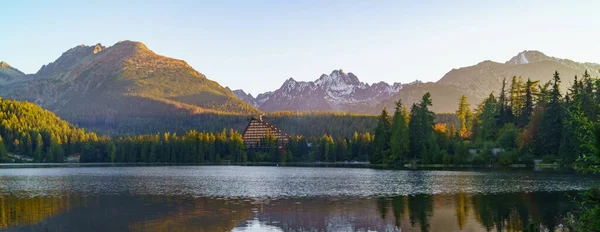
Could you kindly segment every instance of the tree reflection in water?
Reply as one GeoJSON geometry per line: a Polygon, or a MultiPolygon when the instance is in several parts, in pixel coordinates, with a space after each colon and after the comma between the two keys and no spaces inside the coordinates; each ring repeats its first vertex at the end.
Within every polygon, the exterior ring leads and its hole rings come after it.
{"type": "Polygon", "coordinates": [[[529,226],[537,229],[541,223],[552,232],[561,222],[559,217],[574,208],[565,192],[538,192],[533,193],[479,194],[460,193],[451,195],[418,195],[366,198],[325,197],[317,198],[250,199],[240,198],[216,198],[181,196],[112,195],[106,196],[87,196],[72,194],[64,194],[69,197],[40,196],[34,197],[24,197],[0,195],[0,230],[17,231],[83,231],[242,231],[364,231],[369,230],[386,231],[520,231],[529,226]]]}

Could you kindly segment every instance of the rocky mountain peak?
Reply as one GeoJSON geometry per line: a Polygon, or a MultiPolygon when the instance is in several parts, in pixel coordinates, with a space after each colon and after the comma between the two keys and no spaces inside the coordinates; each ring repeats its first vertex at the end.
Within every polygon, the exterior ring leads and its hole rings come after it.
{"type": "Polygon", "coordinates": [[[105,50],[105,47],[99,43],[92,46],[83,45],[79,45],[68,50],[61,55],[58,59],[51,63],[42,66],[36,75],[40,76],[49,77],[59,76],[70,70],[78,65],[85,63],[91,60],[93,56],[105,50]]]}
{"type": "Polygon", "coordinates": [[[11,66],[9,64],[3,61],[0,61],[0,68],[8,68],[11,66]]]}
{"type": "Polygon", "coordinates": [[[535,63],[543,61],[552,60],[555,58],[550,57],[539,51],[533,50],[526,50],[519,53],[508,61],[507,60],[506,64],[516,64],[514,65],[522,64],[535,63]]]}
{"type": "Polygon", "coordinates": [[[334,70],[330,75],[322,74],[319,79],[314,83],[317,85],[330,87],[332,86],[336,86],[341,87],[350,85],[351,86],[356,86],[361,84],[360,80],[352,73],[346,73],[341,69],[337,70],[334,70]]]}
{"type": "Polygon", "coordinates": [[[113,47],[119,49],[129,49],[136,50],[149,51],[148,47],[144,44],[140,42],[136,41],[126,40],[122,41],[120,41],[116,43],[113,47]]]}
{"type": "Polygon", "coordinates": [[[95,54],[96,54],[104,50],[105,48],[106,47],[102,46],[103,45],[99,43],[94,46],[93,47],[93,51],[91,51],[95,54]]]}

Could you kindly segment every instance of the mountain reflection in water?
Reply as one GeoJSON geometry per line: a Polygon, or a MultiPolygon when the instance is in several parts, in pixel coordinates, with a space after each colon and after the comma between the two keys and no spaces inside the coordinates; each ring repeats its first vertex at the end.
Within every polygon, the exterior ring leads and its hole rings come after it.
{"type": "Polygon", "coordinates": [[[70,193],[63,196],[47,196],[21,197],[13,195],[0,195],[0,230],[15,231],[370,231],[489,231],[493,230],[510,231],[520,231],[531,222],[544,225],[552,232],[561,222],[561,216],[574,208],[569,196],[576,192],[535,192],[529,193],[473,194],[462,193],[429,195],[425,194],[389,197],[321,197],[268,199],[244,198],[227,198],[151,195],[123,195],[89,196],[70,193]]]}

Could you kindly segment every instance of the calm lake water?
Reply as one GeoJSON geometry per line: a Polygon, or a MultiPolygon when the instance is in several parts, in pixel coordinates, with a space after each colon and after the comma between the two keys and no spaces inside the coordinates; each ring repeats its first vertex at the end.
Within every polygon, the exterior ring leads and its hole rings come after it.
{"type": "Polygon", "coordinates": [[[343,168],[208,166],[77,167],[28,167],[10,168],[0,166],[0,230],[15,231],[462,231],[519,231],[530,222],[535,222],[553,230],[561,223],[561,216],[574,209],[571,197],[581,191],[600,184],[600,178],[563,172],[503,171],[414,171],[343,168]]]}

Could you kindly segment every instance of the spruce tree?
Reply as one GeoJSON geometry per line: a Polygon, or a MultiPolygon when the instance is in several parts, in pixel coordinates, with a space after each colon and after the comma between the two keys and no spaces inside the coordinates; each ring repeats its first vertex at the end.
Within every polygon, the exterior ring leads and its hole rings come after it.
{"type": "Polygon", "coordinates": [[[373,143],[373,152],[369,159],[372,164],[382,164],[385,157],[389,155],[390,149],[391,122],[391,120],[386,108],[384,108],[378,118],[378,122],[377,126],[375,130],[375,135],[373,143]]]}
{"type": "Polygon", "coordinates": [[[478,121],[477,125],[478,127],[477,132],[477,136],[476,140],[478,143],[482,143],[486,141],[493,141],[497,130],[497,120],[498,116],[497,109],[498,111],[496,99],[492,93],[478,108],[478,121]]]}
{"type": "Polygon", "coordinates": [[[426,150],[426,145],[430,138],[430,136],[433,132],[433,128],[435,117],[434,113],[429,110],[429,106],[432,106],[431,93],[427,93],[423,95],[421,102],[420,101],[418,105],[414,103],[411,109],[411,115],[409,125],[409,132],[410,150],[413,159],[422,158],[425,154],[426,150]]]}
{"type": "Polygon", "coordinates": [[[409,149],[409,131],[407,122],[406,107],[402,104],[401,99],[394,103],[396,104],[395,110],[391,127],[391,137],[390,146],[391,148],[390,152],[389,157],[385,162],[390,164],[399,165],[403,163],[408,159],[409,149]]]}
{"type": "Polygon", "coordinates": [[[541,146],[542,155],[549,155],[556,156],[558,153],[562,137],[563,123],[562,119],[563,115],[563,106],[561,102],[560,81],[559,73],[556,71],[554,74],[552,84],[552,88],[549,94],[549,101],[547,105],[545,113],[543,115],[540,130],[540,136],[543,140],[541,146]]]}
{"type": "Polygon", "coordinates": [[[496,115],[496,126],[497,128],[501,128],[504,124],[508,123],[512,123],[514,121],[514,117],[513,113],[506,96],[506,79],[503,79],[502,86],[499,97],[498,98],[496,109],[497,114],[496,115]]]}
{"type": "Polygon", "coordinates": [[[520,111],[519,121],[519,125],[520,127],[524,127],[525,125],[529,124],[529,121],[534,109],[534,95],[538,93],[536,86],[537,86],[539,81],[532,81],[528,79],[525,85],[524,90],[525,88],[524,100],[522,108],[520,111]]]}

